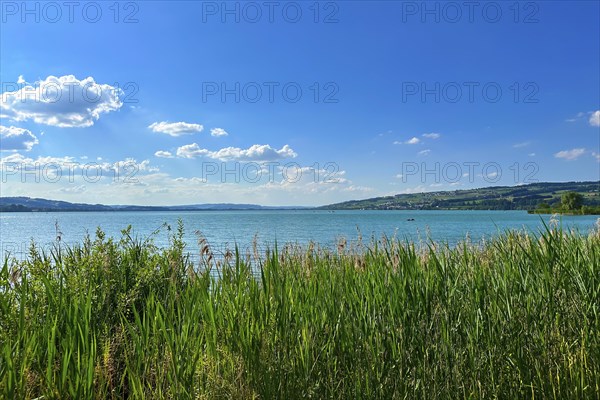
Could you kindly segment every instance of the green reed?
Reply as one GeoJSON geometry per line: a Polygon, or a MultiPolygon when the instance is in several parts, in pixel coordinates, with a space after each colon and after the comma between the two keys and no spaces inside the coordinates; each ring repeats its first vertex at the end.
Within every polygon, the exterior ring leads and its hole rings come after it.
{"type": "Polygon", "coordinates": [[[47,254],[32,245],[28,258],[22,262],[6,256],[0,274],[0,398],[56,399],[117,398],[153,399],[284,398],[397,398],[440,399],[515,398],[598,399],[600,391],[600,233],[581,234],[548,227],[538,234],[508,231],[485,243],[462,242],[453,247],[433,242],[423,245],[385,238],[350,248],[342,242],[337,251],[288,245],[264,253],[242,254],[237,250],[216,258],[203,238],[198,250],[185,248],[181,223],[166,249],[157,249],[150,240],[135,239],[127,228],[120,239],[106,238],[101,230],[74,248],[58,244],[47,254]],[[200,263],[187,256],[188,252],[199,254],[200,263]]]}

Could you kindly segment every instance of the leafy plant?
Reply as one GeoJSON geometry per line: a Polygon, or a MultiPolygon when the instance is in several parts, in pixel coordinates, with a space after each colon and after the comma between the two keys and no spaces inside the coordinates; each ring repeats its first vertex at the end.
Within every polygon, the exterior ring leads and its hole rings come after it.
{"type": "Polygon", "coordinates": [[[314,243],[306,247],[287,244],[260,255],[241,254],[237,248],[218,258],[201,237],[198,251],[185,248],[182,224],[173,232],[167,225],[171,246],[159,250],[150,238],[138,239],[130,228],[123,230],[121,239],[106,238],[102,230],[73,248],[58,243],[48,255],[33,245],[26,261],[5,258],[0,273],[0,398],[86,399],[287,398],[530,398],[595,399],[600,391],[600,233],[563,232],[559,226],[546,227],[540,234],[508,231],[485,243],[464,242],[454,246],[431,242],[423,245],[387,238],[323,249],[314,243]]]}

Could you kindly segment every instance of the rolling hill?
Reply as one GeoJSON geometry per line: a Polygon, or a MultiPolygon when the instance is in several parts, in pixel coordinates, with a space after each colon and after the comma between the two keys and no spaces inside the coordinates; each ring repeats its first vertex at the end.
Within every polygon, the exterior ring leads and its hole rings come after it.
{"type": "Polygon", "coordinates": [[[451,191],[444,191],[404,194],[343,202],[320,207],[320,209],[335,210],[351,210],[355,209],[376,210],[403,210],[436,209],[461,210],[467,209],[482,210],[532,210],[539,204],[543,202],[552,206],[560,202],[561,195],[565,192],[570,191],[581,193],[584,197],[584,204],[591,206],[600,206],[600,181],[592,182],[538,183],[516,186],[503,186],[451,191]]]}
{"type": "Polygon", "coordinates": [[[590,182],[539,183],[517,186],[503,186],[451,191],[444,191],[403,194],[359,200],[355,200],[318,207],[283,206],[281,207],[250,204],[232,204],[226,203],[167,206],[111,205],[74,203],[62,201],[25,197],[0,197],[0,211],[8,212],[27,211],[47,212],[60,211],[175,211],[262,210],[293,209],[356,210],[417,210],[421,209],[474,210],[534,210],[541,202],[553,207],[560,202],[562,194],[569,191],[581,193],[584,197],[584,206],[600,206],[600,181],[590,182]]]}

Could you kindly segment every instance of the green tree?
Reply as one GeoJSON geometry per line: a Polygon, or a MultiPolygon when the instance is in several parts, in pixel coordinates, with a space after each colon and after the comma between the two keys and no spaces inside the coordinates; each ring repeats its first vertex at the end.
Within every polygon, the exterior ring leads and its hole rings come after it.
{"type": "Polygon", "coordinates": [[[572,192],[567,192],[562,195],[561,200],[562,207],[567,210],[577,210],[581,208],[583,201],[583,197],[580,193],[572,192]]]}

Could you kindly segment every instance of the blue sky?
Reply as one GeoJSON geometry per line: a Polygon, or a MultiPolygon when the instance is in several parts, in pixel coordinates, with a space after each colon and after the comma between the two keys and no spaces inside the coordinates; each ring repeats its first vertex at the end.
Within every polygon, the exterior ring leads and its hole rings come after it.
{"type": "Polygon", "coordinates": [[[315,2],[204,2],[200,1],[80,2],[74,7],[67,2],[4,2],[0,3],[0,43],[2,196],[35,196],[77,202],[116,204],[184,204],[218,202],[255,203],[270,205],[315,205],[398,193],[445,190],[546,181],[600,180],[600,3],[596,1],[475,2],[470,7],[463,2],[361,1],[315,2]]]}

